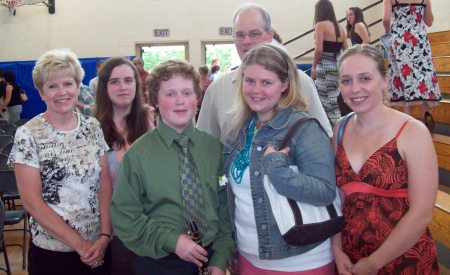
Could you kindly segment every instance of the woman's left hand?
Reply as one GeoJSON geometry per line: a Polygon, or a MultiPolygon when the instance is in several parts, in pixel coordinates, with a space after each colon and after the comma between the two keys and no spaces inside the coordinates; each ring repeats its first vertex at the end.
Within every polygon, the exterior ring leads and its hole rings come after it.
{"type": "Polygon", "coordinates": [[[363,258],[356,263],[352,268],[351,270],[352,274],[356,274],[371,275],[375,275],[377,274],[379,269],[370,261],[368,257],[364,258],[363,258]]]}
{"type": "Polygon", "coordinates": [[[95,241],[91,248],[87,251],[86,256],[81,258],[82,262],[91,267],[91,268],[95,268],[101,266],[104,262],[104,256],[110,240],[109,239],[104,237],[100,237],[97,241],[95,241]]]}
{"type": "Polygon", "coordinates": [[[268,146],[265,151],[264,153],[264,157],[265,156],[270,153],[275,152],[281,152],[287,154],[289,153],[290,149],[289,147],[283,148],[283,149],[278,151],[274,146],[268,146]]]}

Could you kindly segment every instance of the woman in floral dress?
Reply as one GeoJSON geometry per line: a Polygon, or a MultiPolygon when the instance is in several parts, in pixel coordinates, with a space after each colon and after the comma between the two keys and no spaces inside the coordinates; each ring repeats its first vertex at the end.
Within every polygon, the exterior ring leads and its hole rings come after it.
{"type": "Polygon", "coordinates": [[[391,103],[403,105],[404,113],[411,114],[410,107],[413,102],[423,105],[425,123],[431,131],[434,123],[432,117],[428,110],[430,102],[439,102],[441,96],[437,80],[436,72],[433,64],[430,46],[425,26],[431,26],[433,22],[433,16],[431,8],[431,0],[384,0],[384,11],[383,22],[386,32],[390,32],[391,36],[390,41],[389,62],[390,68],[389,94],[391,103]]]}

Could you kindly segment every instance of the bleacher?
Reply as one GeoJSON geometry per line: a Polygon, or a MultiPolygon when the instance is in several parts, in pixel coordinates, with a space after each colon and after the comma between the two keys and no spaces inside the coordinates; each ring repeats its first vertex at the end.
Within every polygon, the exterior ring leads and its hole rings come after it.
{"type": "MultiPolygon", "coordinates": [[[[438,159],[439,169],[439,189],[433,214],[433,220],[430,227],[433,236],[437,242],[437,246],[441,265],[441,274],[450,274],[450,31],[444,31],[429,34],[429,38],[431,45],[434,62],[438,76],[438,81],[442,95],[442,99],[439,105],[431,108],[430,111],[436,123],[435,131],[432,135],[438,159]]],[[[424,117],[420,106],[416,106],[412,108],[412,115],[416,118],[423,121],[424,117]]],[[[395,107],[396,109],[401,110],[401,108],[395,107]]]]}

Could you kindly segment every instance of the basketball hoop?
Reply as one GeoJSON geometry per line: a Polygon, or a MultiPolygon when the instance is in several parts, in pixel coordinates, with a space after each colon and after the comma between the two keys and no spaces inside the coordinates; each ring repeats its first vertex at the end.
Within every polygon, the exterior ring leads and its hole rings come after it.
{"type": "Polygon", "coordinates": [[[9,15],[11,16],[15,15],[15,11],[17,6],[21,3],[22,0],[0,0],[0,4],[8,8],[9,10],[9,15]]]}

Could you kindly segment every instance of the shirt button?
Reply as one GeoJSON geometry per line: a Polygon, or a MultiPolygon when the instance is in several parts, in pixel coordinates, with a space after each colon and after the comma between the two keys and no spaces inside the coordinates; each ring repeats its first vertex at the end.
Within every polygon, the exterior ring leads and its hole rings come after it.
{"type": "Polygon", "coordinates": [[[262,151],[262,147],[260,146],[258,146],[257,149],[257,151],[262,151]]]}
{"type": "Polygon", "coordinates": [[[262,225],[261,227],[264,231],[266,229],[266,225],[262,225]]]}
{"type": "Polygon", "coordinates": [[[258,203],[262,203],[263,202],[262,198],[259,198],[258,201],[258,203]]]}
{"type": "Polygon", "coordinates": [[[255,176],[259,176],[260,172],[259,171],[255,171],[254,174],[255,176]]]}

